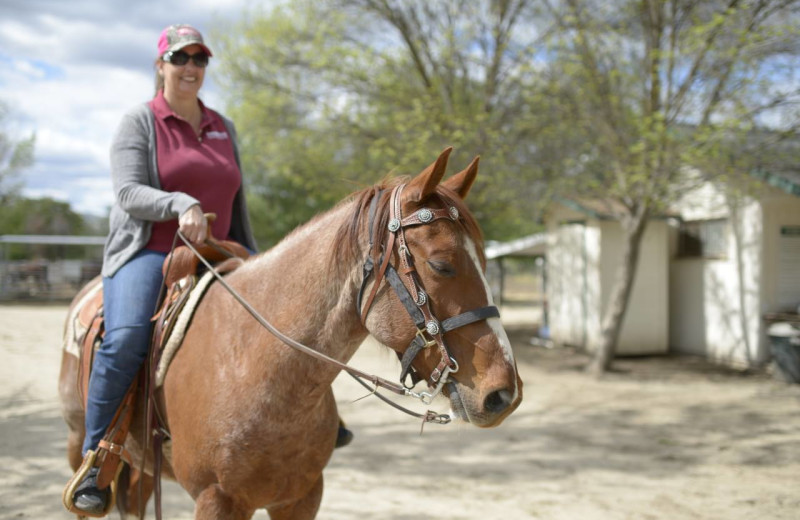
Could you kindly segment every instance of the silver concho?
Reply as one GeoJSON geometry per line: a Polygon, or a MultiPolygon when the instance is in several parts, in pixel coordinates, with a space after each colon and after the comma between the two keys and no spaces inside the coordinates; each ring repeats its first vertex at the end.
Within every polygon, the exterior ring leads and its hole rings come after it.
{"type": "Polygon", "coordinates": [[[416,301],[415,300],[416,305],[421,307],[422,306],[427,302],[427,296],[425,292],[421,290],[419,290],[416,301]]]}
{"type": "Polygon", "coordinates": [[[440,328],[439,324],[436,320],[432,320],[426,323],[426,331],[427,331],[429,335],[434,336],[440,333],[440,328]]]}
{"type": "Polygon", "coordinates": [[[388,230],[391,232],[396,232],[400,227],[401,223],[399,219],[395,218],[392,218],[388,224],[388,230]]]}
{"type": "Polygon", "coordinates": [[[448,210],[451,218],[456,221],[459,217],[459,212],[457,208],[453,206],[450,206],[448,210]]]}
{"type": "Polygon", "coordinates": [[[433,214],[432,211],[426,208],[422,208],[424,209],[419,210],[418,215],[417,215],[420,221],[424,223],[430,222],[433,218],[433,214]]]}

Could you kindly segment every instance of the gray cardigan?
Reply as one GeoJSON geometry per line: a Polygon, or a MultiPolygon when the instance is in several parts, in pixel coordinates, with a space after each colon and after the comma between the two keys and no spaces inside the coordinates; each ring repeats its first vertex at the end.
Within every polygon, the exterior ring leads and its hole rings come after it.
{"type": "MultiPolygon", "coordinates": [[[[155,115],[146,103],[136,107],[125,115],[112,142],[110,157],[112,182],[115,195],[115,203],[110,211],[109,224],[110,231],[105,244],[102,273],[106,277],[110,277],[149,242],[153,221],[165,221],[177,218],[191,206],[200,203],[194,198],[182,192],[166,192],[161,190],[157,165],[155,115]]],[[[245,200],[244,180],[234,199],[230,233],[232,238],[255,252],[256,247],[249,221],[245,200]]],[[[222,117],[233,143],[235,158],[241,172],[241,165],[235,131],[232,121],[222,117]]]]}

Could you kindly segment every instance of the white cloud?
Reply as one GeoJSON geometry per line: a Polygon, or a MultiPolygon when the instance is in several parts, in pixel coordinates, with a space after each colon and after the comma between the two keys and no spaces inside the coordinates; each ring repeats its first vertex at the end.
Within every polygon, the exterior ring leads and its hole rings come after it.
{"type": "Polygon", "coordinates": [[[65,202],[69,201],[69,194],[67,190],[50,188],[26,188],[23,194],[27,197],[36,199],[41,198],[51,198],[60,201],[65,202]]]}
{"type": "Polygon", "coordinates": [[[33,64],[33,63],[21,60],[12,60],[11,67],[13,71],[25,77],[33,79],[45,79],[47,72],[43,69],[33,64]]]}
{"type": "MultiPolygon", "coordinates": [[[[208,36],[214,25],[235,18],[252,1],[246,0],[227,1],[224,11],[216,0],[176,0],[166,3],[155,0],[145,0],[133,3],[126,0],[3,0],[0,4],[0,101],[10,105],[12,133],[21,138],[36,132],[35,165],[22,175],[26,195],[69,201],[76,211],[103,215],[113,201],[109,171],[108,151],[114,131],[125,112],[153,96],[153,65],[158,37],[162,29],[171,23],[191,23],[208,36]]],[[[221,109],[213,81],[213,68],[200,95],[209,106],[221,109]]]]}

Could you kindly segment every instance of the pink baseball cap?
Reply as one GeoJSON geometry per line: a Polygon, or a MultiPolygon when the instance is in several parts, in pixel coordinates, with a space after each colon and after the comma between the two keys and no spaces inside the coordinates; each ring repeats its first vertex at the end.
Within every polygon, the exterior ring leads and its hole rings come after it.
{"type": "Polygon", "coordinates": [[[190,45],[196,44],[202,47],[205,53],[212,57],[210,49],[204,44],[202,35],[198,30],[191,26],[186,24],[177,24],[169,26],[162,31],[158,43],[158,48],[159,56],[163,56],[165,53],[179,50],[190,45]]]}

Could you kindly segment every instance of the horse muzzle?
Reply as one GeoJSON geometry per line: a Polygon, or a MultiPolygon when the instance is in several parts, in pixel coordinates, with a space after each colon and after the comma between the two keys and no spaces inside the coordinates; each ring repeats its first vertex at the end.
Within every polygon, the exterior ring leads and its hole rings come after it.
{"type": "Polygon", "coordinates": [[[517,376],[516,388],[498,388],[482,393],[452,380],[446,387],[451,407],[451,416],[482,428],[488,428],[497,426],[518,407],[522,399],[522,382],[517,376]]]}

